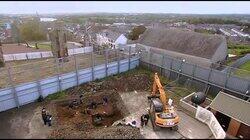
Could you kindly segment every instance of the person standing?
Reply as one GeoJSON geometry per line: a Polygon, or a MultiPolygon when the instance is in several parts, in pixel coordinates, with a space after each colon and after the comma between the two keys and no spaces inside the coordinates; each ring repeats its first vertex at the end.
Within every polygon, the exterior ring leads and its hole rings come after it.
{"type": "Polygon", "coordinates": [[[82,94],[78,97],[80,97],[80,104],[84,103],[83,102],[82,99],[83,101],[83,94],[82,94]]]}
{"type": "Polygon", "coordinates": [[[147,126],[149,119],[149,114],[145,114],[144,117],[145,126],[147,126]]]}
{"type": "Polygon", "coordinates": [[[47,123],[48,121],[48,126],[51,126],[52,116],[53,115],[48,114],[46,117],[47,123]]]}
{"type": "Polygon", "coordinates": [[[107,97],[103,97],[103,105],[107,105],[108,101],[108,98],[107,97]]]}
{"type": "Polygon", "coordinates": [[[46,125],[47,119],[46,121],[47,117],[46,119],[47,114],[46,116],[46,111],[45,107],[43,107],[42,112],[42,118],[44,122],[44,125],[46,125]]]}
{"type": "Polygon", "coordinates": [[[141,115],[141,127],[143,127],[144,123],[144,115],[145,114],[141,115]]]}

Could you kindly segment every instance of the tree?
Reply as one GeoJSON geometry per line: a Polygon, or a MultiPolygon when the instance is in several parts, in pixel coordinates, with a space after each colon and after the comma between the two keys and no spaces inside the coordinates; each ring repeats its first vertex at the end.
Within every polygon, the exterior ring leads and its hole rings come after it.
{"type": "Polygon", "coordinates": [[[20,25],[20,31],[21,39],[26,42],[27,41],[34,41],[36,42],[41,40],[45,40],[46,38],[46,34],[45,29],[44,31],[39,22],[40,21],[34,20],[30,20],[32,21],[29,21],[20,25]]]}
{"type": "Polygon", "coordinates": [[[13,33],[11,33],[13,37],[13,42],[17,42],[19,46],[20,44],[20,40],[21,42],[20,35],[20,31],[19,26],[20,26],[17,20],[13,20],[15,21],[11,24],[11,30],[12,28],[11,32],[13,33]]]}
{"type": "Polygon", "coordinates": [[[142,25],[138,26],[137,26],[133,28],[131,33],[129,34],[128,38],[132,40],[137,40],[141,34],[143,34],[146,29],[146,27],[142,25]]]}

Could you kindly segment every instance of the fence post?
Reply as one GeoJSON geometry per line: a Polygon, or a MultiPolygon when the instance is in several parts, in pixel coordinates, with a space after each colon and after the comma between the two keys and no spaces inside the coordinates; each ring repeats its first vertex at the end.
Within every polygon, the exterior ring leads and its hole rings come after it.
{"type": "MultiPolygon", "coordinates": [[[[246,95],[248,95],[250,87],[250,82],[248,82],[248,87],[246,93],[246,95]]],[[[250,97],[246,97],[246,99],[249,103],[250,100],[250,97]]]]}
{"type": "Polygon", "coordinates": [[[106,49],[105,50],[105,75],[107,78],[108,74],[108,51],[110,50],[106,49]]]}
{"type": "Polygon", "coordinates": [[[213,69],[211,67],[210,69],[207,81],[205,91],[206,96],[210,87],[209,84],[209,83],[211,75],[213,69]]]}
{"type": "Polygon", "coordinates": [[[169,75],[169,80],[171,78],[172,68],[173,63],[174,59],[172,58],[171,57],[172,62],[171,60],[170,66],[169,75]]]}
{"type": "Polygon", "coordinates": [[[75,64],[76,78],[77,82],[77,86],[79,86],[79,78],[78,75],[79,77],[78,72],[78,65],[77,60],[75,55],[73,55],[74,57],[75,64]]]}
{"type": "Polygon", "coordinates": [[[39,63],[36,67],[34,64],[33,69],[34,75],[35,73],[37,87],[39,96],[42,96],[43,98],[42,94],[41,85],[39,79],[40,81],[40,66],[39,63]]]}
{"type": "Polygon", "coordinates": [[[131,66],[130,65],[131,61],[130,63],[131,59],[130,61],[131,57],[131,46],[129,46],[129,71],[131,66]]]}
{"type": "Polygon", "coordinates": [[[117,50],[118,62],[118,67],[117,65],[118,73],[119,75],[120,73],[120,53],[118,48],[117,50]]]}
{"type": "Polygon", "coordinates": [[[230,78],[231,74],[231,69],[233,68],[229,67],[229,73],[227,70],[226,77],[224,88],[228,87],[227,86],[228,80],[230,78]]]}
{"type": "Polygon", "coordinates": [[[56,59],[56,65],[57,73],[58,83],[59,91],[61,92],[62,91],[61,84],[60,70],[59,58],[58,60],[58,58],[54,58],[56,59]]]}
{"type": "Polygon", "coordinates": [[[18,97],[14,84],[12,80],[11,71],[10,67],[8,67],[8,74],[10,85],[11,83],[12,92],[14,96],[15,102],[18,108],[19,108],[20,104],[19,103],[18,97]]]}
{"type": "Polygon", "coordinates": [[[181,62],[178,72],[177,82],[179,80],[180,74],[181,72],[182,74],[182,65],[185,60],[184,58],[181,62]]]}
{"type": "Polygon", "coordinates": [[[164,62],[165,58],[164,54],[162,54],[162,58],[161,71],[161,75],[163,75],[162,72],[164,68],[164,62]]]}
{"type": "Polygon", "coordinates": [[[26,52],[26,58],[28,61],[28,54],[26,52]]]}
{"type": "Polygon", "coordinates": [[[92,65],[91,69],[92,77],[92,81],[94,81],[94,64],[95,66],[94,61],[94,55],[92,50],[91,55],[91,61],[92,65]]]}

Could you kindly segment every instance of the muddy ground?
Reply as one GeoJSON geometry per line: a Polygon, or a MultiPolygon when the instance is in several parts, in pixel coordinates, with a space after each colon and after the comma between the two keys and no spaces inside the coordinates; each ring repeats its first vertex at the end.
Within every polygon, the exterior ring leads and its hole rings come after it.
{"type": "Polygon", "coordinates": [[[133,128],[129,126],[111,126],[115,121],[120,120],[129,115],[130,111],[125,107],[124,102],[119,94],[120,93],[125,94],[132,91],[145,91],[150,90],[151,86],[151,80],[149,75],[145,74],[129,73],[131,74],[125,74],[121,76],[115,76],[81,85],[80,87],[77,87],[66,90],[68,96],[67,98],[71,100],[74,99],[78,99],[80,94],[84,94],[83,104],[77,109],[73,110],[68,109],[68,106],[64,104],[69,101],[64,99],[61,101],[54,101],[57,107],[56,112],[57,116],[55,124],[59,126],[51,132],[49,138],[143,138],[138,128],[133,128]],[[103,96],[108,97],[108,98],[112,105],[115,114],[110,117],[106,118],[105,123],[101,126],[96,127],[92,125],[90,115],[84,114],[84,110],[88,104],[92,101],[101,102],[103,96]]]}

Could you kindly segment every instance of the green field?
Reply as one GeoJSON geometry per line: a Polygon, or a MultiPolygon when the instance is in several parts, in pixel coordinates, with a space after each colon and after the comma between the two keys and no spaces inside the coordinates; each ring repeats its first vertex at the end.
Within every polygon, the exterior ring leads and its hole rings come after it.
{"type": "Polygon", "coordinates": [[[229,54],[233,54],[239,56],[243,56],[248,53],[250,53],[250,45],[248,44],[236,44],[228,43],[228,52],[229,54]]]}
{"type": "MultiPolygon", "coordinates": [[[[50,51],[51,50],[51,46],[50,42],[38,42],[38,44],[37,44],[39,49],[50,51]]],[[[29,42],[29,46],[30,45],[35,47],[35,42],[29,42]]]]}
{"type": "Polygon", "coordinates": [[[235,75],[242,77],[249,78],[250,76],[250,61],[247,61],[247,62],[240,66],[239,69],[234,72],[235,75]]]}

